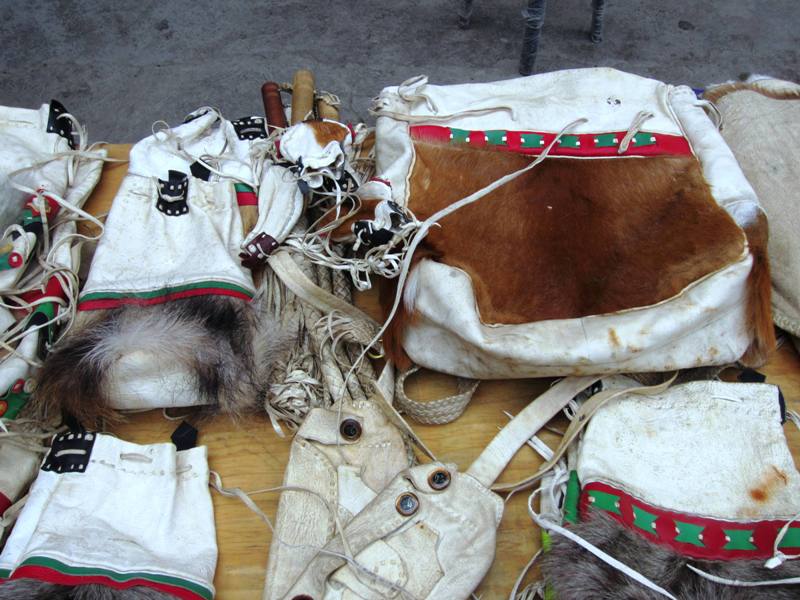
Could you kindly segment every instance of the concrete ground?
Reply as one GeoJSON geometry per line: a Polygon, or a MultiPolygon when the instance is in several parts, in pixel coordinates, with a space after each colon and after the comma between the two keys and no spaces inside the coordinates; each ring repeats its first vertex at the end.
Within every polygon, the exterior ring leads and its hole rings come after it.
{"type": "MultiPolygon", "coordinates": [[[[129,143],[149,134],[152,122],[161,118],[173,124],[199,105],[217,105],[229,118],[260,112],[259,85],[266,79],[288,81],[297,68],[310,68],[316,73],[318,86],[341,95],[344,119],[367,120],[370,99],[384,87],[418,74],[427,74],[434,83],[499,80],[516,76],[522,33],[520,12],[525,0],[476,0],[472,29],[464,31],[457,27],[458,0],[341,0],[289,0],[281,2],[182,0],[140,0],[124,3],[68,0],[0,1],[0,38],[4,50],[0,76],[0,104],[33,107],[56,97],[89,126],[90,139],[129,143]]],[[[605,65],[676,83],[687,83],[697,87],[755,72],[800,81],[800,3],[795,0],[718,0],[667,2],[648,0],[608,0],[605,41],[595,46],[587,39],[591,0],[550,0],[537,62],[537,71],[605,65]]]]}

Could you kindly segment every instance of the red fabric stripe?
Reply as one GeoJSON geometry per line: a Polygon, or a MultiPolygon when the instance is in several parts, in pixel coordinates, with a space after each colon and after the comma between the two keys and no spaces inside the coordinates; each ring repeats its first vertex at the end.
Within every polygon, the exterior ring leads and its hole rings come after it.
{"type": "Polygon", "coordinates": [[[136,586],[142,586],[158,590],[173,595],[182,600],[204,600],[200,595],[181,587],[142,579],[132,579],[124,582],[120,582],[101,575],[87,576],[77,576],[64,574],[46,567],[29,565],[21,567],[15,570],[10,578],[12,580],[29,578],[56,584],[68,585],[97,584],[103,585],[117,589],[126,589],[136,586]]]}
{"type": "Polygon", "coordinates": [[[12,501],[4,494],[0,491],[0,516],[2,516],[8,508],[12,505],[12,501]]]}
{"type": "Polygon", "coordinates": [[[410,128],[411,138],[423,141],[450,143],[450,133],[448,127],[421,125],[419,126],[413,126],[410,128]]]}
{"type": "Polygon", "coordinates": [[[78,310],[95,310],[116,308],[125,305],[135,305],[144,306],[160,304],[179,299],[197,296],[210,295],[217,295],[230,296],[243,299],[248,301],[252,299],[250,296],[240,291],[222,288],[199,288],[164,294],[166,295],[150,298],[138,298],[134,297],[120,298],[113,298],[89,300],[79,303],[78,310]]]}
{"type": "Polygon", "coordinates": [[[258,200],[256,194],[253,192],[236,192],[237,202],[239,206],[258,206],[258,200]]]}
{"type": "Polygon", "coordinates": [[[64,299],[66,299],[66,294],[58,278],[52,276],[47,282],[44,293],[38,290],[33,290],[25,293],[20,296],[25,302],[33,302],[44,297],[54,297],[64,299]]]}
{"type": "MultiPolygon", "coordinates": [[[[581,520],[590,519],[592,506],[589,500],[588,492],[594,490],[620,496],[620,515],[603,511],[630,530],[638,533],[652,542],[669,547],[684,556],[699,559],[722,560],[753,559],[765,559],[772,556],[774,542],[781,528],[785,525],[786,521],[774,520],[743,522],[728,521],[665,510],[642,501],[612,486],[599,482],[590,482],[583,487],[579,504],[581,520]],[[704,548],[688,543],[675,541],[676,533],[675,520],[705,527],[702,533],[704,548]],[[753,543],[757,550],[725,550],[725,530],[745,530],[753,532],[753,543]],[[645,534],[640,528],[634,525],[633,505],[657,516],[655,535],[645,534]]],[[[800,548],[781,548],[785,555],[800,554],[800,548]]]]}
{"type": "MultiPolygon", "coordinates": [[[[632,142],[626,152],[620,155],[616,146],[596,147],[594,141],[597,134],[590,133],[577,135],[581,143],[579,148],[556,146],[550,152],[551,156],[584,157],[656,156],[665,155],[691,155],[692,151],[688,141],[681,136],[662,134],[654,134],[657,140],[656,144],[637,146],[632,142]]],[[[506,145],[487,145],[485,134],[481,131],[469,131],[469,146],[504,152],[512,152],[530,155],[539,155],[552,142],[556,134],[530,131],[508,131],[506,145]],[[542,135],[545,143],[539,147],[521,148],[521,135],[527,133],[542,135]]],[[[446,127],[427,125],[410,127],[411,137],[415,140],[437,143],[450,143],[450,129],[446,127]]],[[[621,132],[602,132],[606,133],[614,133],[621,142],[626,132],[621,132]]]]}

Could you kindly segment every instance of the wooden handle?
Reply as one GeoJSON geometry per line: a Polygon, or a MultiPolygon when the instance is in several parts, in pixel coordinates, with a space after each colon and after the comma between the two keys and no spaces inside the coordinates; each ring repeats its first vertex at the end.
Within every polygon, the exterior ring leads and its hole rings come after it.
{"type": "Polygon", "coordinates": [[[319,118],[337,121],[339,120],[339,112],[337,107],[328,103],[323,97],[317,98],[316,107],[319,118]]]}
{"type": "Polygon", "coordinates": [[[263,84],[261,88],[261,92],[267,124],[267,129],[270,134],[277,128],[285,129],[288,126],[278,84],[269,80],[263,84]]]}
{"type": "Polygon", "coordinates": [[[292,125],[303,121],[310,113],[313,119],[314,101],[314,89],[315,85],[313,73],[308,70],[298,70],[295,74],[293,80],[292,100],[291,121],[292,125]]]}

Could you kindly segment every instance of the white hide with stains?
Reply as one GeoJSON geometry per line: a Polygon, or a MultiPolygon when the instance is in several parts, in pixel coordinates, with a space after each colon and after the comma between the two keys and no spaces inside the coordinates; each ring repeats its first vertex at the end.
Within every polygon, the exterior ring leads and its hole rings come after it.
{"type": "Polygon", "coordinates": [[[800,511],[800,474],[795,467],[782,427],[778,388],[772,385],[701,381],[677,385],[661,393],[648,396],[627,395],[611,401],[594,415],[587,428],[580,447],[577,470],[582,485],[599,481],[624,490],[643,501],[667,510],[723,519],[745,520],[790,519],[800,511]]]}
{"type": "Polygon", "coordinates": [[[287,592],[312,562],[318,558],[319,551],[334,538],[336,518],[344,525],[363,510],[399,472],[409,467],[410,457],[400,431],[390,423],[375,401],[348,401],[343,404],[340,412],[337,407],[311,409],[294,438],[282,485],[308,491],[286,490],[281,493],[267,567],[263,600],[278,600],[286,597],[287,592]],[[361,426],[361,437],[350,442],[340,436],[340,424],[346,419],[355,419],[361,426]]]}

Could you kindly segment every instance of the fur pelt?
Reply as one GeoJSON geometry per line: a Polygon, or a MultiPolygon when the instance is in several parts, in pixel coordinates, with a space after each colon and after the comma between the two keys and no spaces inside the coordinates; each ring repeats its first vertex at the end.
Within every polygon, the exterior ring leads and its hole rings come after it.
{"type": "Polygon", "coordinates": [[[203,296],[176,300],[152,306],[125,306],[111,310],[79,312],[71,331],[53,350],[43,366],[34,400],[41,411],[52,415],[60,411],[75,416],[82,425],[96,429],[102,420],[117,421],[121,416],[109,406],[109,389],[115,363],[125,354],[136,351],[151,355],[164,364],[177,363],[196,375],[199,403],[209,405],[210,409],[236,416],[255,408],[260,404],[275,357],[286,346],[287,340],[276,320],[260,310],[258,297],[250,303],[224,296],[203,296]]]}
{"type": "MultiPolygon", "coordinates": [[[[704,561],[687,559],[664,547],[655,545],[636,533],[625,528],[609,517],[600,513],[593,513],[590,520],[570,526],[571,531],[637,571],[681,600],[793,600],[800,597],[800,586],[736,587],[715,583],[703,578],[685,567],[687,562],[704,571],[722,577],[747,581],[781,579],[800,576],[800,564],[791,561],[774,570],[764,568],[764,560],[736,561],[704,561]]],[[[559,600],[661,600],[663,596],[651,591],[566,538],[554,534],[550,551],[544,555],[541,568],[546,581],[551,584],[559,600]]]]}
{"type": "Polygon", "coordinates": [[[72,586],[68,586],[49,583],[33,579],[17,579],[8,581],[0,586],[0,600],[175,600],[176,596],[143,586],[137,586],[122,590],[95,584],[72,586]]]}
{"type": "Polygon", "coordinates": [[[766,363],[770,354],[776,347],[776,340],[772,317],[771,298],[772,291],[769,259],[767,250],[769,233],[766,215],[760,211],[756,220],[745,228],[753,263],[747,284],[747,325],[750,332],[752,342],[741,360],[745,366],[757,368],[766,363]]]}

